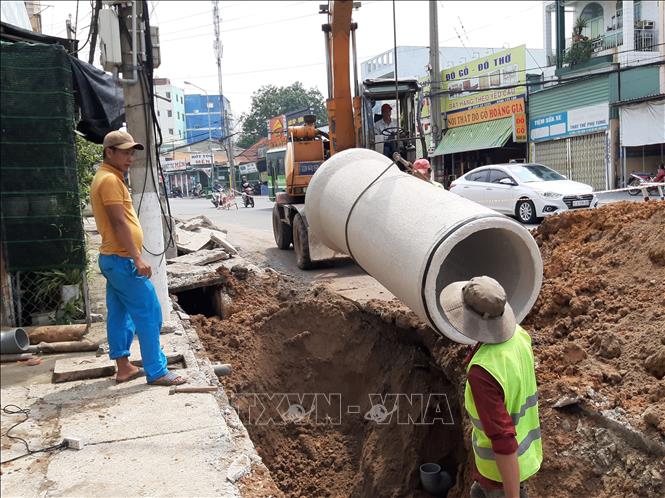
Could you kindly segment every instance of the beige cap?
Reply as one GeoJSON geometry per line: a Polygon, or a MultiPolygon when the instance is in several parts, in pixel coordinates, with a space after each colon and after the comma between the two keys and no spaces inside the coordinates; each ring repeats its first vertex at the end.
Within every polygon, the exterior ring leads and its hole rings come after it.
{"type": "Polygon", "coordinates": [[[129,133],[121,131],[112,131],[107,134],[104,138],[103,143],[103,148],[112,147],[124,150],[134,148],[132,149],[144,150],[144,146],[142,144],[135,142],[133,138],[129,133]]]}
{"type": "Polygon", "coordinates": [[[486,276],[479,276],[467,281],[454,282],[445,287],[440,296],[440,303],[445,314],[452,326],[465,336],[479,342],[493,344],[504,342],[512,337],[516,328],[516,321],[513,310],[508,303],[505,291],[501,285],[493,278],[486,276]]]}

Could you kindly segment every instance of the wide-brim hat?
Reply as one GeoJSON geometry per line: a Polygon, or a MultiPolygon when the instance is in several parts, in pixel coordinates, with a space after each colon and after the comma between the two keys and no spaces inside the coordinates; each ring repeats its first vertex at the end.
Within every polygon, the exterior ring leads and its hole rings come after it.
{"type": "Polygon", "coordinates": [[[505,342],[513,336],[517,325],[514,313],[507,301],[505,291],[497,281],[487,276],[473,277],[471,280],[454,282],[445,287],[440,296],[439,300],[446,317],[452,326],[463,335],[472,340],[483,343],[494,344],[505,342]]]}

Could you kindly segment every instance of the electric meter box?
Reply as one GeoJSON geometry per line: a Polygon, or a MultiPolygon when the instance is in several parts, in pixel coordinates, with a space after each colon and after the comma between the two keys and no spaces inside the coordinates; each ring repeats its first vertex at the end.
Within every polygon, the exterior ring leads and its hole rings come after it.
{"type": "Polygon", "coordinates": [[[114,9],[103,9],[99,11],[98,28],[100,43],[100,62],[104,70],[108,72],[112,72],[114,68],[121,66],[122,62],[122,58],[119,27],[119,19],[117,14],[114,9]]]}

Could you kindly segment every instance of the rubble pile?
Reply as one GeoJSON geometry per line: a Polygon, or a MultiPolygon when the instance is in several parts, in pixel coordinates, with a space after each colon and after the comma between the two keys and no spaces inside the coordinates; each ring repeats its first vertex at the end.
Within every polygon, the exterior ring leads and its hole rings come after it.
{"type": "Polygon", "coordinates": [[[176,220],[175,228],[176,232],[175,236],[178,257],[168,259],[166,268],[169,282],[169,290],[173,293],[180,292],[184,290],[219,284],[221,280],[216,270],[228,260],[236,256],[238,251],[226,238],[227,231],[217,226],[206,216],[201,215],[185,221],[176,220]]]}

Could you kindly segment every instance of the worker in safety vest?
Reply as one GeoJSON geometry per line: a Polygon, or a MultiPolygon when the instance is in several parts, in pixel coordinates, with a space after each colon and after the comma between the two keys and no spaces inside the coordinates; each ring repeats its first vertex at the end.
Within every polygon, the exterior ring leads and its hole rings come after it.
{"type": "Polygon", "coordinates": [[[542,462],[542,448],[533,353],[530,336],[518,325],[503,288],[495,279],[481,275],[470,280],[451,283],[441,292],[440,303],[448,320],[460,333],[477,342],[466,358],[467,381],[465,391],[465,406],[472,423],[472,445],[475,459],[474,480],[471,490],[471,498],[528,497],[523,483],[538,471],[542,462]]]}

